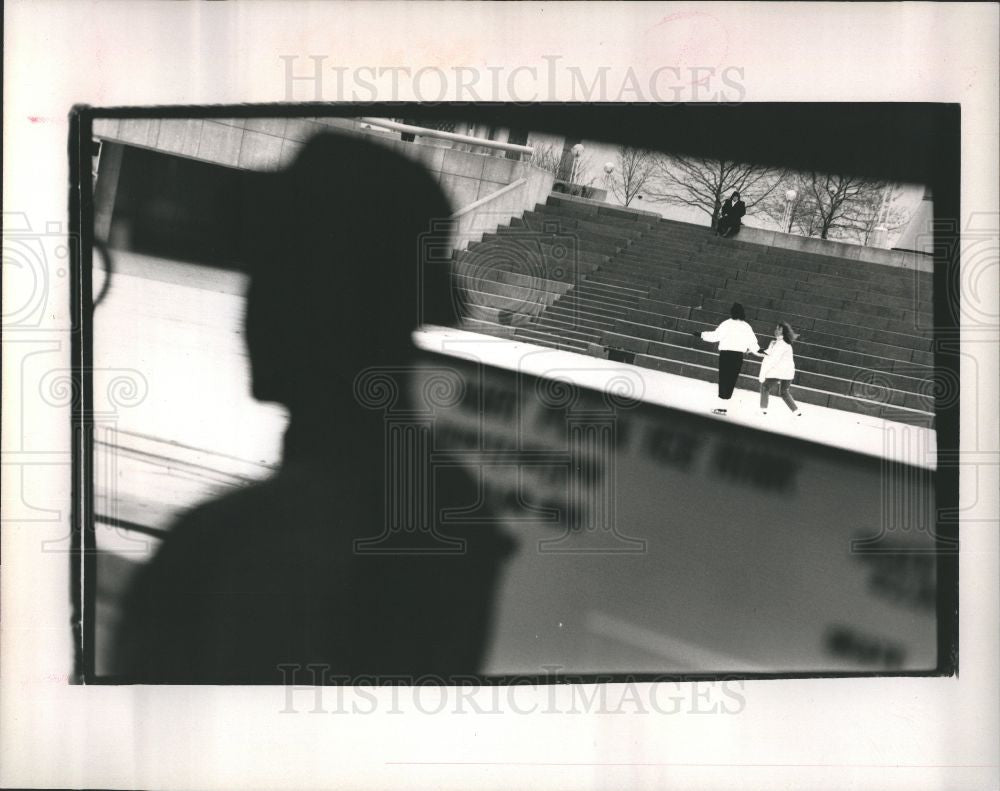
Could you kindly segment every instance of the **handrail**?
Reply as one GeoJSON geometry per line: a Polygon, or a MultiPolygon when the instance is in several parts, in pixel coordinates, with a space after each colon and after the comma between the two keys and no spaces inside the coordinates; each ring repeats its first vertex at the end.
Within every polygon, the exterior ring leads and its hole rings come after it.
{"type": "Polygon", "coordinates": [[[491,202],[503,195],[520,187],[527,183],[527,179],[521,178],[484,197],[477,200],[452,214],[449,219],[457,219],[473,210],[491,202]]]}
{"type": "Polygon", "coordinates": [[[363,117],[358,120],[364,123],[417,136],[441,139],[494,149],[531,155],[535,150],[529,146],[501,142],[455,133],[421,127],[400,123],[386,119],[363,117]]]}

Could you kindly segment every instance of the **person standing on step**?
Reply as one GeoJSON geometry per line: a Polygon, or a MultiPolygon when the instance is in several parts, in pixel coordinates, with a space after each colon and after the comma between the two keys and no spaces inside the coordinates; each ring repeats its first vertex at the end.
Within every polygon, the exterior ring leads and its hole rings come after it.
{"type": "Polygon", "coordinates": [[[726,238],[734,236],[738,233],[741,227],[741,221],[746,212],[746,207],[740,196],[739,191],[734,191],[730,197],[726,200],[721,209],[716,231],[717,235],[726,238]]]}
{"type": "Polygon", "coordinates": [[[760,408],[762,414],[767,414],[768,398],[773,386],[778,384],[781,397],[790,410],[798,417],[802,414],[790,392],[791,383],[795,375],[794,357],[792,345],[798,336],[787,322],[781,321],[775,326],[774,337],[764,355],[758,378],[761,384],[760,393],[760,408]]]}
{"type": "Polygon", "coordinates": [[[743,364],[744,354],[748,352],[761,357],[759,344],[752,328],[746,321],[744,307],[738,301],[731,306],[730,319],[723,321],[714,331],[692,332],[693,336],[707,342],[718,343],[719,347],[718,373],[718,391],[719,405],[712,410],[714,414],[725,415],[743,364]]]}

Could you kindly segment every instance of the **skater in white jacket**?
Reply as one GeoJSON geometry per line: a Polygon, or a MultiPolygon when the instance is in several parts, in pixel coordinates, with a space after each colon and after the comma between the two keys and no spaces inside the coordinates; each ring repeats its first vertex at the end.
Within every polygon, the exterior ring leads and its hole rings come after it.
{"type": "Polygon", "coordinates": [[[797,337],[789,324],[783,321],[775,327],[774,333],[775,337],[764,354],[758,378],[760,384],[760,408],[762,414],[766,414],[768,398],[773,386],[777,384],[782,398],[790,410],[798,416],[802,414],[792,396],[790,390],[791,383],[795,375],[794,357],[792,345],[797,337]]]}
{"type": "Polygon", "coordinates": [[[755,334],[749,323],[745,319],[745,312],[742,304],[737,302],[732,305],[730,313],[731,318],[721,323],[714,331],[693,332],[692,335],[704,341],[718,343],[719,351],[718,406],[712,410],[714,414],[725,415],[742,367],[745,353],[749,352],[758,356],[760,347],[755,334]]]}

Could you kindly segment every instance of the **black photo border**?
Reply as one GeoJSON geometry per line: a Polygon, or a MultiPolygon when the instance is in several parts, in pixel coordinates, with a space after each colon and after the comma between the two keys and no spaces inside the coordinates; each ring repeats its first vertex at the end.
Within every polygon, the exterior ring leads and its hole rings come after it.
{"type": "MultiPolygon", "coordinates": [[[[658,150],[825,172],[859,173],[888,180],[924,184],[932,188],[935,224],[933,285],[935,370],[946,381],[960,381],[960,240],[961,107],[957,104],[915,103],[853,103],[629,104],[397,103],[284,103],[247,105],[120,107],[74,106],[69,119],[69,231],[80,243],[72,247],[70,305],[73,400],[72,409],[71,599],[75,683],[122,683],[95,673],[96,550],[93,491],[93,390],[92,281],[94,208],[90,153],[94,118],[389,117],[454,118],[595,140],[605,139],[658,150]]],[[[940,461],[959,459],[960,400],[938,393],[935,414],[938,467],[935,474],[937,563],[937,667],[926,671],[684,674],[613,673],[519,676],[486,674],[475,679],[482,684],[679,682],[708,680],[944,676],[958,675],[959,464],[940,461]]]]}

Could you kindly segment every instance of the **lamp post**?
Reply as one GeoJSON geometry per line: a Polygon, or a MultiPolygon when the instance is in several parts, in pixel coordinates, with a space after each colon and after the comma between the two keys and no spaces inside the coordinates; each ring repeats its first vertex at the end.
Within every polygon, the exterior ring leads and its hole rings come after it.
{"type": "Polygon", "coordinates": [[[883,191],[882,198],[877,216],[877,224],[872,233],[869,239],[869,244],[875,247],[884,248],[888,247],[888,214],[894,185],[888,183],[883,191]]]}
{"type": "Polygon", "coordinates": [[[797,196],[797,191],[794,189],[788,189],[785,193],[786,203],[782,220],[782,228],[785,233],[790,233],[793,219],[793,206],[797,196]]]}
{"type": "Polygon", "coordinates": [[[605,175],[605,188],[608,195],[610,195],[612,191],[612,176],[615,166],[613,162],[609,161],[604,164],[603,168],[605,175]]]}
{"type": "Polygon", "coordinates": [[[571,150],[574,158],[571,175],[570,183],[576,184],[577,171],[580,158],[584,150],[584,146],[580,143],[578,143],[573,146],[571,150]]]}

